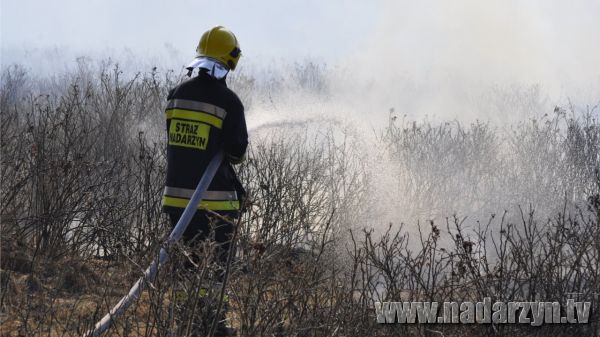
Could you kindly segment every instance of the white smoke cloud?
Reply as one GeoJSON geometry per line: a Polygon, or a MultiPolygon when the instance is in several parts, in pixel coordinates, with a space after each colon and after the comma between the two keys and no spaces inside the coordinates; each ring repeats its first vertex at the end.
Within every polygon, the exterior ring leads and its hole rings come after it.
{"type": "Polygon", "coordinates": [[[557,1],[486,1],[468,0],[448,1],[434,0],[416,1],[385,1],[379,22],[370,39],[349,58],[345,68],[355,74],[354,85],[348,90],[346,80],[341,88],[349,93],[348,98],[360,97],[359,102],[368,102],[361,107],[386,112],[388,107],[395,106],[399,111],[416,117],[426,114],[444,118],[495,119],[501,114],[503,119],[511,115],[507,110],[519,112],[511,117],[522,119],[524,111],[506,96],[506,104],[490,98],[493,93],[509,96],[537,90],[538,97],[531,96],[526,104],[536,110],[552,108],[551,104],[564,103],[567,98],[579,104],[596,104],[600,98],[600,40],[598,33],[600,26],[600,1],[561,2],[557,1]]]}
{"type": "MultiPolygon", "coordinates": [[[[357,132],[369,154],[369,172],[374,178],[371,187],[378,208],[369,211],[373,225],[404,221],[413,224],[418,220],[441,219],[454,213],[482,219],[508,208],[515,214],[516,205],[534,205],[542,218],[552,215],[556,207],[562,205],[562,194],[552,190],[567,179],[567,173],[559,169],[548,176],[550,183],[544,185],[535,180],[528,162],[544,151],[544,147],[526,139],[512,147],[507,138],[513,124],[552,113],[556,104],[563,105],[570,101],[580,108],[600,103],[600,46],[598,37],[600,2],[583,1],[572,4],[536,1],[487,1],[465,0],[451,1],[433,0],[415,1],[384,1],[377,26],[373,27],[367,39],[341,63],[329,68],[326,73],[328,88],[326,94],[304,95],[293,87],[253,106],[249,119],[255,132],[267,132],[265,126],[300,125],[309,129],[305,122],[330,119],[357,126],[357,132]],[[430,154],[427,141],[415,145],[414,152],[393,162],[374,135],[384,130],[391,107],[395,116],[408,115],[408,120],[430,120],[435,125],[455,119],[468,128],[468,122],[477,119],[491,122],[490,129],[498,141],[482,151],[481,157],[472,158],[451,144],[434,144],[445,149],[425,161],[414,158],[430,154]],[[417,197],[409,193],[411,188],[431,190],[417,197]],[[473,167],[485,168],[472,175],[463,175],[473,167]],[[528,148],[524,153],[513,154],[520,147],[528,148]],[[478,181],[484,181],[483,185],[471,189],[478,181]],[[443,155],[456,155],[455,161],[443,155]]],[[[550,167],[557,159],[549,156],[541,167],[550,167]]]]}

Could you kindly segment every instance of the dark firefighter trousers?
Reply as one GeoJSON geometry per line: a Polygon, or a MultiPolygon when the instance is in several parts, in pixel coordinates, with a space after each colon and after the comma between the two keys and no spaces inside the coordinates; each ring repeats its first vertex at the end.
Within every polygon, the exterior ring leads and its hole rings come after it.
{"type": "MultiPolygon", "coordinates": [[[[221,269],[217,276],[217,281],[222,281],[223,275],[227,260],[229,249],[231,249],[231,240],[234,228],[233,224],[239,215],[239,211],[215,211],[231,221],[229,223],[203,210],[197,210],[191,220],[181,239],[186,246],[192,248],[207,239],[211,239],[214,233],[214,242],[216,246],[215,256],[217,264],[221,269]]],[[[174,228],[182,215],[182,211],[175,213],[169,213],[172,228],[174,228]]],[[[204,257],[198,255],[197,250],[193,249],[193,253],[191,257],[196,264],[200,260],[204,257]]],[[[191,263],[184,265],[188,269],[192,267],[191,263]]]]}

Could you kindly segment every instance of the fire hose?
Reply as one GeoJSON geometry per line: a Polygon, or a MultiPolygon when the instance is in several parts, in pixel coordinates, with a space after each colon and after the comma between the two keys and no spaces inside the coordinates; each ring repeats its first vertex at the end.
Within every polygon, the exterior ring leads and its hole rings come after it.
{"type": "Polygon", "coordinates": [[[98,337],[108,330],[114,321],[119,317],[139,298],[149,282],[152,282],[156,276],[158,269],[168,261],[168,249],[179,240],[188,226],[197,209],[202,197],[215,175],[223,159],[223,154],[220,150],[212,159],[208,165],[182,215],[166,241],[161,248],[157,259],[153,260],[149,267],[145,271],[142,277],[140,277],[125,296],[95,325],[94,329],[85,333],[83,337],[98,337]]]}

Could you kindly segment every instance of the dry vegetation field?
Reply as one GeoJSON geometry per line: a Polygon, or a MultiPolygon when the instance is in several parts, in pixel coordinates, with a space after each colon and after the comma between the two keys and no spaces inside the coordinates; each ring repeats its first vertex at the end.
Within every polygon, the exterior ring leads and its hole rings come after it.
{"type": "MultiPolygon", "coordinates": [[[[384,185],[370,164],[375,160],[356,149],[354,136],[327,125],[317,135],[278,126],[253,137],[247,161],[237,168],[251,195],[250,204],[243,216],[227,291],[231,300],[229,318],[242,336],[600,336],[600,125],[595,108],[576,114],[572,108],[558,107],[541,120],[527,120],[502,130],[485,123],[399,121],[390,111],[390,123],[377,136],[378,160],[387,164],[384,185]],[[575,325],[377,325],[375,318],[375,300],[480,301],[486,296],[498,301],[535,300],[566,302],[569,297],[593,302],[590,323],[575,325]],[[387,207],[403,217],[392,223],[383,222],[378,214],[387,207]]],[[[3,70],[0,97],[1,195],[0,320],[2,336],[81,336],[125,294],[155,255],[168,233],[168,222],[160,207],[165,169],[164,104],[167,90],[180,80],[174,73],[155,70],[127,75],[110,61],[96,68],[83,61],[76,70],[50,78],[40,78],[15,65],[3,70]]],[[[134,307],[106,335],[111,336],[182,336],[191,319],[175,325],[172,286],[184,278],[193,293],[205,284],[214,267],[210,253],[192,274],[175,267],[185,260],[189,247],[176,247],[173,260],[134,307]]],[[[265,83],[243,74],[230,80],[248,106],[284,81],[309,93],[327,90],[318,66],[300,63],[290,77],[265,83]]],[[[187,318],[204,314],[201,308],[189,305],[187,318]]]]}

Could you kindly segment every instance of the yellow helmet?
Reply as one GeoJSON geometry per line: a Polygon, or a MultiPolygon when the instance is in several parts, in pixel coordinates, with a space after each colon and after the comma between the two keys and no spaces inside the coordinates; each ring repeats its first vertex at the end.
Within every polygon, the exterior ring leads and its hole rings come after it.
{"type": "Polygon", "coordinates": [[[236,37],[232,32],[221,26],[216,26],[205,32],[200,39],[197,49],[197,57],[208,57],[216,60],[222,63],[231,70],[235,69],[241,55],[241,51],[236,37]]]}

